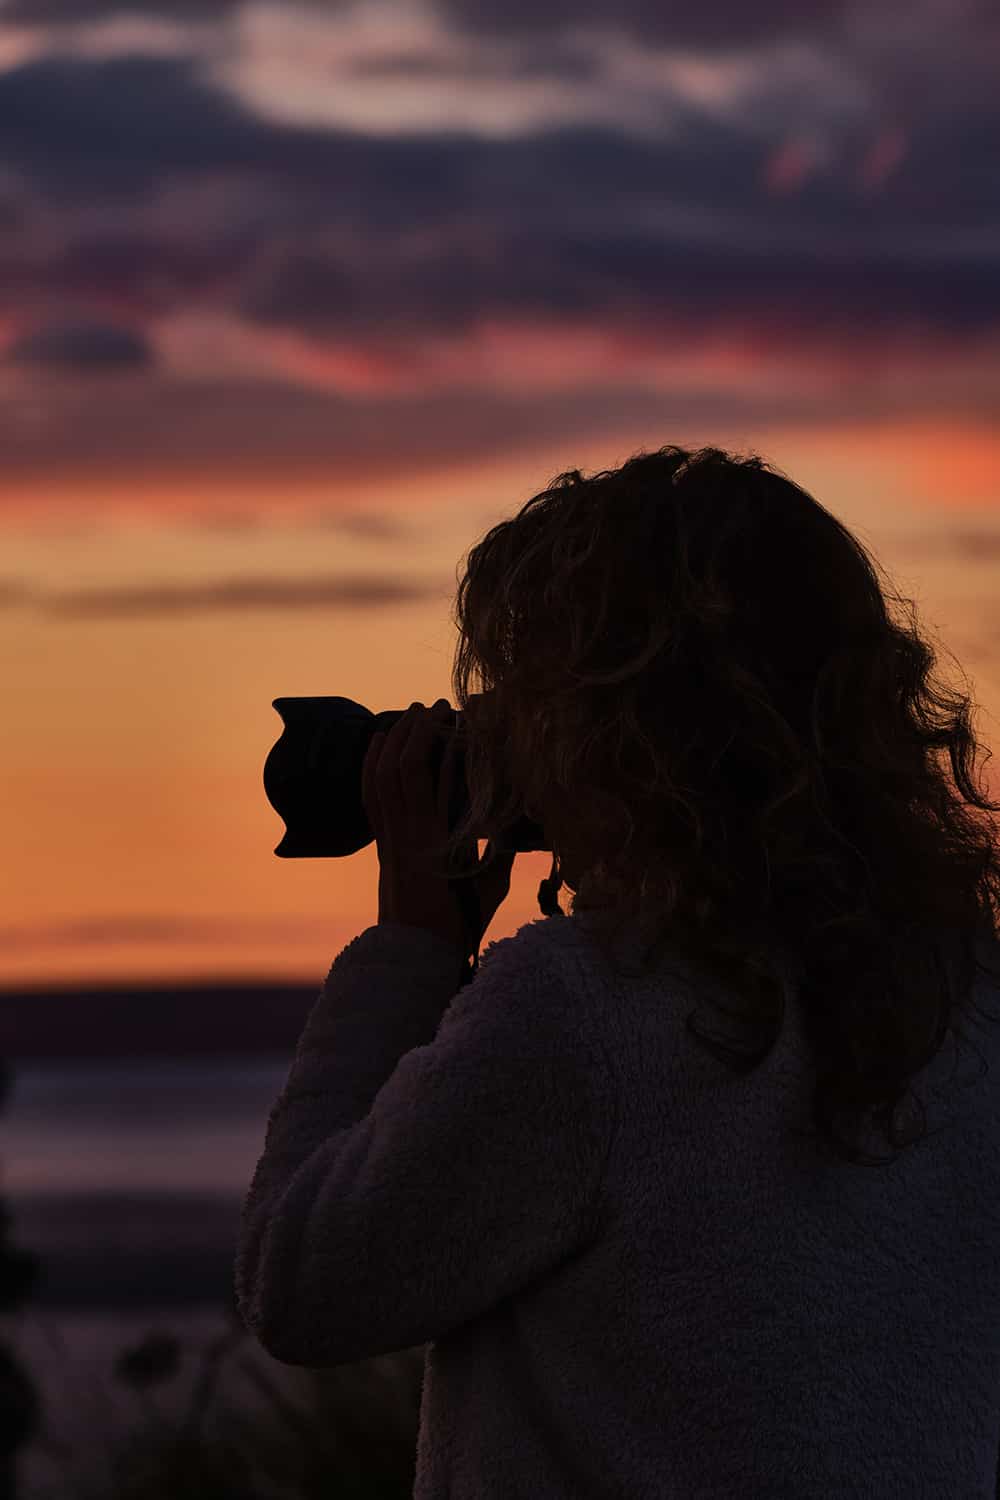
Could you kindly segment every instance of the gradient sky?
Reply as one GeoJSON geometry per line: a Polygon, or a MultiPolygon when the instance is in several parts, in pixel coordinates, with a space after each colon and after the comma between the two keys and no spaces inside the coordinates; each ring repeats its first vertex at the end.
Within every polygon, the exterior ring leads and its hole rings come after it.
{"type": "MultiPolygon", "coordinates": [[[[450,695],[451,607],[461,557],[485,530],[570,466],[592,472],[668,442],[761,452],[849,524],[872,549],[974,686],[983,746],[1000,749],[1000,11],[989,3],[724,1],[711,6],[512,0],[385,4],[9,0],[0,7],[0,637],[6,712],[0,759],[7,838],[0,943],[0,984],[277,976],[319,982],[343,944],[377,918],[375,845],[344,861],[281,861],[272,853],[285,829],[263,794],[262,764],[281,727],[272,698],[330,692],[381,710],[450,695]]],[[[490,938],[537,916],[536,888],[549,860],[523,855],[490,938]]]]}

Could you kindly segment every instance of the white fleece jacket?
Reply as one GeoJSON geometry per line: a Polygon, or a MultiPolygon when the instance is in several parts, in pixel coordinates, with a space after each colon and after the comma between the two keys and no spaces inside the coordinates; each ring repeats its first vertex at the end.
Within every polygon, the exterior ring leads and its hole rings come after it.
{"type": "Polygon", "coordinates": [[[276,1360],[314,1368],[426,1344],[414,1500],[996,1500],[1000,1429],[1000,1025],[982,1021],[973,1036],[991,1071],[952,1039],[917,1081],[930,1130],[954,1122],[881,1168],[821,1162],[812,1143],[786,1135],[789,1125],[807,1126],[815,1074],[802,1043],[796,987],[781,1039],[757,1071],[740,1078],[684,1030],[688,1011],[714,988],[676,957],[645,979],[615,976],[587,935],[585,917],[554,915],[487,946],[476,977],[456,994],[453,953],[437,936],[399,923],[367,928],[338,954],[304,1028],[245,1200],[234,1272],[242,1320],[276,1360]]]}

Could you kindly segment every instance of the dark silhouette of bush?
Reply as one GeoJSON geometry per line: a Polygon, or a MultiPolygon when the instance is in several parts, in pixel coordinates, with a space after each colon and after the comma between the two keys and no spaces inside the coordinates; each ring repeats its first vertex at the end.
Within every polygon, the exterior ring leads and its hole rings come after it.
{"type": "MultiPolygon", "coordinates": [[[[0,1339],[0,1500],[14,1500],[17,1492],[17,1459],[19,1451],[36,1437],[41,1428],[43,1413],[43,1402],[39,1391],[26,1368],[6,1341],[0,1339]]],[[[0,1198],[0,1315],[6,1316],[27,1301],[37,1283],[41,1262],[34,1254],[9,1242],[12,1220],[7,1201],[0,1198]]],[[[12,1080],[11,1070],[6,1060],[0,1058],[0,1113],[5,1108],[12,1080]]]]}

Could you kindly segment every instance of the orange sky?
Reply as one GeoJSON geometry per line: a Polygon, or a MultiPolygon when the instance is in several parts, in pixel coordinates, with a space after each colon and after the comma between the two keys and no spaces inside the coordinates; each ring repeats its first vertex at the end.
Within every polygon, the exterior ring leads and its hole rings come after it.
{"type": "MultiPolygon", "coordinates": [[[[562,466],[604,467],[667,436],[650,430],[612,443],[584,441],[518,460],[399,487],[369,484],[340,512],[349,525],[337,529],[337,493],[323,505],[328,525],[309,524],[308,504],[247,530],[216,531],[170,514],[169,495],[118,512],[113,493],[102,516],[81,508],[92,533],[28,528],[9,512],[4,537],[5,575],[31,586],[24,599],[0,613],[8,733],[0,744],[8,836],[0,972],[5,985],[192,977],[321,979],[343,944],[377,918],[377,858],[374,845],[345,860],[281,860],[273,854],[284,827],[262,792],[262,764],[282,725],[270,702],[277,696],[336,693],[379,709],[447,696],[454,637],[449,612],[459,558],[494,520],[510,513],[562,466]],[[388,577],[415,596],[395,604],[267,602],[266,579],[377,582],[388,577]],[[191,589],[201,601],[158,612],[106,613],[79,609],[81,596],[124,589],[191,589]],[[207,606],[224,579],[261,579],[263,600],[257,607],[207,606]],[[349,529],[350,517],[378,516],[385,530],[366,538],[349,529]]],[[[844,432],[761,432],[749,440],[860,534],[973,681],[984,745],[1000,747],[1000,639],[995,612],[1000,546],[1000,514],[994,492],[995,450],[985,432],[904,427],[844,432]]],[[[487,937],[503,936],[538,915],[536,892],[549,861],[537,853],[518,858],[511,893],[487,937]]],[[[214,510],[267,505],[219,483],[212,491],[214,510]]]]}

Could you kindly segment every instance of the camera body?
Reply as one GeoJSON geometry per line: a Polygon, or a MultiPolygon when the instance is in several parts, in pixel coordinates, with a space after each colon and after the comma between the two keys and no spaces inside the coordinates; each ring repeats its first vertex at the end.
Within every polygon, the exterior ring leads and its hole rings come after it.
{"type": "MultiPolygon", "coordinates": [[[[388,730],[406,710],[386,710],[376,713],[348,698],[335,696],[283,697],[272,702],[285,727],[266,758],[263,774],[265,795],[286,826],[286,833],[273,852],[283,858],[333,858],[349,856],[375,839],[362,801],[362,770],[370,742],[376,730],[388,730]]],[[[497,849],[504,852],[547,850],[543,826],[524,815],[494,839],[497,849]]],[[[464,757],[460,751],[449,799],[448,828],[453,829],[468,810],[464,757]]],[[[432,764],[439,770],[445,747],[439,743],[432,755],[432,764]]]]}

